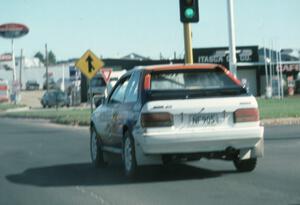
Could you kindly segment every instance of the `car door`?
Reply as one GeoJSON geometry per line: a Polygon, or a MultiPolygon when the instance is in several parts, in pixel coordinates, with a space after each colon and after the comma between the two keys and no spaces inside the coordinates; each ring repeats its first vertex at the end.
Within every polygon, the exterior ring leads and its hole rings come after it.
{"type": "Polygon", "coordinates": [[[106,103],[104,116],[105,116],[104,132],[105,144],[111,146],[115,146],[115,139],[118,134],[120,130],[119,123],[120,125],[120,118],[119,114],[120,110],[120,107],[124,101],[126,88],[127,88],[129,77],[124,77],[126,78],[121,79],[116,86],[116,87],[110,95],[106,103]]]}
{"type": "Polygon", "coordinates": [[[123,102],[118,105],[119,106],[115,108],[115,116],[112,116],[115,118],[113,126],[113,130],[112,141],[115,147],[122,148],[123,130],[124,126],[126,126],[130,129],[136,121],[137,119],[137,114],[140,106],[141,105],[136,102],[138,102],[138,98],[139,78],[139,72],[134,72],[130,77],[128,81],[128,86],[127,84],[123,102]]]}

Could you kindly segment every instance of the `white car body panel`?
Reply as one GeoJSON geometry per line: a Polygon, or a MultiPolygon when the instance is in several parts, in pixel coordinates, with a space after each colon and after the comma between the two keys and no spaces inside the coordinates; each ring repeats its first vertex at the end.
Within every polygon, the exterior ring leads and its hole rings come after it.
{"type": "MultiPolygon", "coordinates": [[[[143,106],[141,113],[162,112],[167,112],[173,114],[174,118],[174,125],[170,127],[144,128],[140,125],[140,119],[132,133],[135,139],[137,149],[137,153],[145,156],[167,154],[187,153],[210,152],[225,151],[226,148],[231,147],[240,151],[243,159],[259,157],[263,156],[263,140],[264,128],[260,126],[260,122],[252,122],[234,123],[234,112],[239,109],[250,108],[258,108],[257,102],[253,96],[240,96],[236,97],[220,97],[197,99],[167,100],[157,101],[150,101],[143,106]],[[221,122],[215,125],[201,125],[201,123],[196,125],[191,124],[191,116],[198,113],[204,114],[213,113],[217,113],[221,116],[223,115],[221,122]]],[[[137,163],[144,164],[148,164],[142,160],[137,163]]],[[[146,157],[137,156],[137,159],[143,159],[146,157]]]]}

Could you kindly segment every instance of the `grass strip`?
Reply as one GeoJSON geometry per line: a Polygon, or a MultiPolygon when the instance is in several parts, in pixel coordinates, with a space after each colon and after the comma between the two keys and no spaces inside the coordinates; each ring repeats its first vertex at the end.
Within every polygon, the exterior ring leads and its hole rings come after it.
{"type": "Polygon", "coordinates": [[[13,109],[17,108],[26,107],[23,105],[16,104],[4,103],[0,103],[0,111],[5,111],[9,109],[13,109]]]}
{"type": "Polygon", "coordinates": [[[89,125],[90,121],[90,110],[88,109],[57,109],[59,110],[53,109],[48,109],[46,110],[35,110],[18,112],[8,113],[3,114],[3,116],[8,117],[22,118],[39,119],[48,119],[52,122],[58,123],[61,124],[82,125],[89,125]]]}
{"type": "Polygon", "coordinates": [[[300,98],[298,97],[289,97],[287,98],[282,99],[284,100],[274,99],[257,99],[257,100],[259,107],[261,119],[266,119],[283,118],[287,118],[291,117],[292,118],[296,118],[300,117],[300,98]]]}
{"type": "MultiPolygon", "coordinates": [[[[90,124],[90,109],[86,108],[81,109],[45,109],[25,111],[20,112],[6,113],[2,113],[2,116],[9,117],[23,118],[44,119],[48,119],[52,122],[62,124],[81,125],[86,126],[90,124]]],[[[262,119],[290,118],[300,118],[300,97],[290,97],[283,100],[275,99],[266,99],[258,98],[257,100],[259,107],[261,120],[262,119]]],[[[7,107],[11,108],[10,106],[7,107]]]]}

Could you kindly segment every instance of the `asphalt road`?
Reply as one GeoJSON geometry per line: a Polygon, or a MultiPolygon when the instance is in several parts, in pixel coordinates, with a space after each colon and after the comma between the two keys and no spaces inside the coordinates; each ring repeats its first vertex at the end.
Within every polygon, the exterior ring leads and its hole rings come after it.
{"type": "Polygon", "coordinates": [[[300,126],[279,126],[266,128],[265,155],[258,163],[257,169],[250,173],[237,173],[232,163],[213,160],[204,160],[186,165],[179,165],[167,169],[160,166],[147,167],[141,170],[143,174],[133,181],[127,179],[122,175],[121,164],[117,161],[104,169],[96,169],[91,166],[89,155],[89,141],[87,128],[79,128],[59,126],[40,122],[9,119],[0,119],[0,205],[40,205],[57,204],[61,205],[70,204],[126,204],[130,205],[139,204],[181,204],[262,204],[295,205],[300,203],[300,126]]]}

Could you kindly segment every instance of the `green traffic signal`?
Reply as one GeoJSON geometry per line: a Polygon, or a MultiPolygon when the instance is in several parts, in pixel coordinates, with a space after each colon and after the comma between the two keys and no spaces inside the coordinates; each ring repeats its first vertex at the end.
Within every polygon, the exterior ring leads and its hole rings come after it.
{"type": "Polygon", "coordinates": [[[180,21],[183,23],[195,23],[199,21],[199,13],[198,0],[179,0],[180,14],[180,21]]]}
{"type": "Polygon", "coordinates": [[[191,8],[187,8],[184,13],[185,17],[189,19],[192,19],[195,15],[195,13],[193,9],[191,8]]]}

